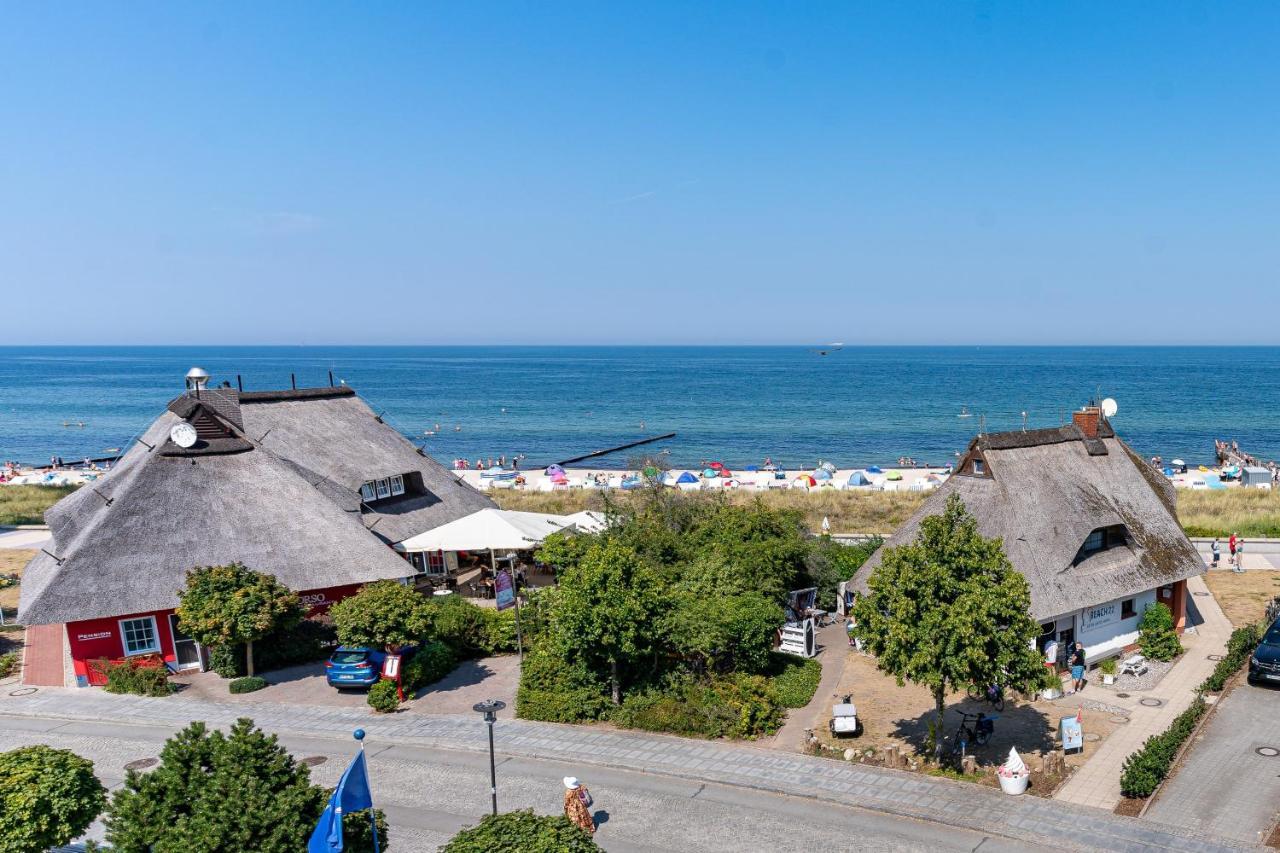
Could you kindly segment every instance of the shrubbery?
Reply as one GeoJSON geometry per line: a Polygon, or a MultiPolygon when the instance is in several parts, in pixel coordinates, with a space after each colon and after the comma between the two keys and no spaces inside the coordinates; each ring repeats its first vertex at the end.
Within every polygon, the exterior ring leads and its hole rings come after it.
{"type": "Polygon", "coordinates": [[[398,709],[400,704],[396,684],[389,680],[380,680],[372,685],[368,691],[367,702],[375,711],[385,713],[393,712],[398,709]]]}
{"type": "Polygon", "coordinates": [[[563,816],[542,816],[534,814],[529,810],[486,816],[477,826],[463,829],[440,849],[440,853],[592,853],[601,849],[586,832],[563,816]]]}
{"type": "Polygon", "coordinates": [[[1139,623],[1139,636],[1138,643],[1144,656],[1152,660],[1163,661],[1171,660],[1183,651],[1176,632],[1172,615],[1168,607],[1162,603],[1157,602],[1146,609],[1139,623]]]}
{"type": "Polygon", "coordinates": [[[106,805],[106,790],[94,774],[92,762],[71,752],[42,745],[31,745],[0,753],[0,851],[7,853],[37,853],[66,844],[86,830],[106,805]]]}
{"type": "Polygon", "coordinates": [[[401,674],[405,690],[411,692],[433,683],[448,675],[457,666],[457,659],[453,650],[447,645],[438,641],[433,641],[424,644],[404,665],[401,674]]]}
{"type": "Polygon", "coordinates": [[[19,664],[19,656],[17,652],[12,651],[0,655],[0,678],[7,677],[13,674],[16,670],[19,664]]]}
{"type": "Polygon", "coordinates": [[[610,707],[606,686],[598,680],[584,662],[562,656],[549,639],[540,639],[526,649],[516,701],[516,712],[520,718],[565,723],[600,719],[606,715],[610,707]]]}
{"type": "Polygon", "coordinates": [[[268,684],[263,678],[256,676],[235,679],[228,684],[230,694],[240,694],[252,692],[262,689],[268,684]]]}
{"type": "Polygon", "coordinates": [[[1246,663],[1261,639],[1261,628],[1256,623],[1235,629],[1229,638],[1226,655],[1219,661],[1210,675],[1198,688],[1201,692],[1220,693],[1228,679],[1246,663]]]}
{"type": "Polygon", "coordinates": [[[736,674],[725,677],[699,678],[691,676],[675,676],[668,683],[628,695],[621,707],[614,710],[609,718],[624,727],[710,738],[749,738],[775,732],[781,725],[785,711],[769,680],[761,676],[736,674]]]}
{"type": "Polygon", "coordinates": [[[1172,763],[1181,746],[1191,734],[1199,720],[1207,710],[1207,706],[1201,696],[1197,695],[1190,706],[1177,717],[1165,732],[1149,737],[1140,749],[1126,758],[1121,774],[1121,789],[1124,796],[1134,798],[1143,798],[1151,795],[1168,774],[1172,763]]]}
{"type": "Polygon", "coordinates": [[[819,685],[822,674],[822,667],[817,659],[804,659],[782,653],[772,652],[769,674],[780,703],[787,708],[800,708],[806,706],[812,699],[819,685]]]}
{"type": "Polygon", "coordinates": [[[427,626],[424,634],[451,646],[459,658],[469,658],[506,652],[516,651],[516,636],[514,610],[499,611],[475,605],[456,595],[428,601],[424,610],[427,626]]]}
{"type": "MultiPolygon", "coordinates": [[[[260,671],[268,671],[323,659],[329,655],[337,640],[336,632],[332,626],[312,619],[305,619],[293,627],[272,633],[256,643],[254,648],[255,668],[260,671]]],[[[210,668],[225,678],[234,678],[245,675],[245,650],[243,644],[215,646],[210,652],[210,668]]]]}
{"type": "Polygon", "coordinates": [[[88,663],[92,669],[106,679],[105,690],[112,693],[151,696],[168,696],[175,690],[168,679],[168,670],[157,656],[137,656],[115,662],[105,659],[92,660],[88,663]]]}

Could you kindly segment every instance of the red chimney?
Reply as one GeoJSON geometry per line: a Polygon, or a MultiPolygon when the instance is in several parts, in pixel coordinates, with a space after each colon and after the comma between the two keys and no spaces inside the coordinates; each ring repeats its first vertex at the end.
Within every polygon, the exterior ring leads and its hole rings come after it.
{"type": "Polygon", "coordinates": [[[1085,406],[1080,410],[1073,413],[1072,419],[1075,426],[1079,428],[1086,438],[1096,438],[1098,433],[1098,426],[1101,415],[1100,410],[1097,406],[1085,406]]]}

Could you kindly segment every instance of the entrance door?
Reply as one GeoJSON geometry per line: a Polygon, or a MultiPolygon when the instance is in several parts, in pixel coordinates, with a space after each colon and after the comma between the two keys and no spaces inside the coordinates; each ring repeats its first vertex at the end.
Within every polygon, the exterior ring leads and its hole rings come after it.
{"type": "Polygon", "coordinates": [[[1059,631],[1059,667],[1063,669],[1067,668],[1067,662],[1074,650],[1075,637],[1074,622],[1074,616],[1072,622],[1072,627],[1064,629],[1059,631]]]}
{"type": "Polygon", "coordinates": [[[179,630],[176,614],[170,614],[169,618],[173,639],[177,670],[202,669],[202,660],[198,643],[192,638],[179,630]]]}

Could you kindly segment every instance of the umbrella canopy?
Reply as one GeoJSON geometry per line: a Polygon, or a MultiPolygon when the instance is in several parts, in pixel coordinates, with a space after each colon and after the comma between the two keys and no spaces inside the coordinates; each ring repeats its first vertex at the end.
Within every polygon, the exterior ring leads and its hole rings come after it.
{"type": "Polygon", "coordinates": [[[732,472],[730,469],[722,467],[719,471],[719,476],[723,478],[727,478],[732,476],[732,472]]]}
{"type": "Polygon", "coordinates": [[[676,480],[677,484],[697,483],[698,478],[689,471],[685,471],[679,475],[676,480]]]}
{"type": "Polygon", "coordinates": [[[592,511],[582,511],[563,517],[569,522],[581,533],[595,533],[605,529],[608,525],[608,519],[603,513],[592,511]]]}
{"type": "Polygon", "coordinates": [[[892,481],[899,481],[903,479],[902,474],[898,471],[891,471],[886,475],[886,479],[892,481]]]}
{"type": "Polygon", "coordinates": [[[718,470],[724,467],[723,463],[716,461],[709,463],[707,467],[718,470]]]}
{"type": "Polygon", "coordinates": [[[1171,465],[1175,466],[1180,467],[1186,464],[1183,460],[1179,459],[1171,459],[1171,465]]]}
{"type": "Polygon", "coordinates": [[[564,476],[566,472],[564,468],[558,464],[552,464],[545,469],[545,474],[551,477],[564,476]]]}
{"type": "Polygon", "coordinates": [[[833,475],[831,471],[824,467],[820,467],[813,472],[813,477],[818,480],[831,480],[833,475]]]}
{"type": "Polygon", "coordinates": [[[814,477],[807,474],[803,474],[795,478],[794,482],[799,485],[810,487],[816,486],[817,482],[814,477]]]}
{"type": "Polygon", "coordinates": [[[882,469],[878,466],[872,465],[867,468],[866,471],[868,473],[872,473],[876,474],[883,473],[882,469]]]}
{"type": "Polygon", "coordinates": [[[566,528],[572,524],[566,517],[558,515],[486,508],[405,540],[394,547],[401,551],[448,551],[497,550],[504,551],[528,549],[540,544],[547,535],[566,528]]]}
{"type": "Polygon", "coordinates": [[[848,485],[853,486],[867,486],[872,484],[862,471],[854,471],[849,477],[847,481],[848,485]]]}

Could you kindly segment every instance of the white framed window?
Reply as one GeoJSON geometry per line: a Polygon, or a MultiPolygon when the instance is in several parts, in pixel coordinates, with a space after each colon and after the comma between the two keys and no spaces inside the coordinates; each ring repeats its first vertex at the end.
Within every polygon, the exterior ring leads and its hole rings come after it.
{"type": "Polygon", "coordinates": [[[382,499],[390,496],[390,489],[389,480],[384,478],[376,481],[376,494],[378,499],[382,499]]]}
{"type": "Polygon", "coordinates": [[[392,496],[396,496],[404,494],[404,479],[402,475],[395,475],[390,478],[390,493],[392,496]]]}
{"type": "Polygon", "coordinates": [[[972,470],[975,475],[981,475],[985,473],[985,464],[983,460],[975,458],[972,464],[972,470]]]}
{"type": "Polygon", "coordinates": [[[375,487],[373,482],[366,482],[361,485],[360,491],[362,500],[366,502],[375,500],[375,487]]]}
{"type": "Polygon", "coordinates": [[[155,653],[160,651],[159,641],[155,618],[150,616],[140,618],[120,620],[119,624],[124,652],[126,657],[140,654],[155,653]]]}

